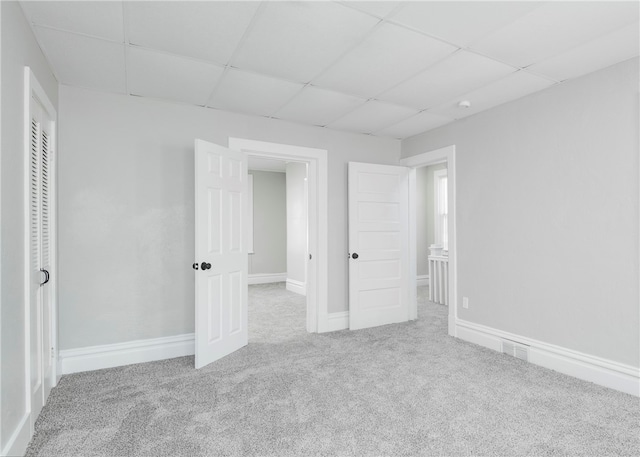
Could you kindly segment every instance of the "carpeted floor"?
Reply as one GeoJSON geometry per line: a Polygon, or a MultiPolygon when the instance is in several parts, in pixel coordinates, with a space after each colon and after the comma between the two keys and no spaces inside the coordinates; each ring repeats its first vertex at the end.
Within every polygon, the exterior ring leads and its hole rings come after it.
{"type": "Polygon", "coordinates": [[[307,334],[304,329],[304,298],[285,291],[283,283],[250,287],[250,345],[198,372],[193,367],[193,356],[65,376],[54,390],[36,426],[36,433],[26,455],[31,456],[281,456],[340,456],[425,455],[540,456],[579,455],[599,456],[640,455],[640,407],[638,398],[591,384],[446,336],[446,307],[428,302],[421,290],[418,321],[353,332],[345,331],[323,334],[307,334]],[[286,321],[275,316],[287,315],[286,321]]]}

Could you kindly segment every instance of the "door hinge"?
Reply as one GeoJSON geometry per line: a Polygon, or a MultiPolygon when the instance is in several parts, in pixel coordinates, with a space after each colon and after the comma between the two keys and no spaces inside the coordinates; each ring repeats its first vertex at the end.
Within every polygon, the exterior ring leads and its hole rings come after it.
{"type": "Polygon", "coordinates": [[[54,347],[51,347],[51,358],[54,359],[55,357],[55,352],[54,347]]]}

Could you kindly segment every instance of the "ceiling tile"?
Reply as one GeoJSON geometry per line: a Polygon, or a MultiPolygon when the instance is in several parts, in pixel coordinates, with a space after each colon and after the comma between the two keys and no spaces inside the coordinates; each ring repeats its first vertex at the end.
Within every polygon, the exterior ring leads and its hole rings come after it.
{"type": "Polygon", "coordinates": [[[421,112],[421,113],[375,133],[378,136],[388,136],[402,139],[422,133],[449,123],[454,121],[454,119],[437,115],[427,112],[421,112]]]}
{"type": "Polygon", "coordinates": [[[358,106],[364,104],[367,100],[332,91],[311,86],[307,86],[290,102],[276,113],[274,117],[315,125],[323,126],[332,121],[341,117],[358,106]]]}
{"type": "Polygon", "coordinates": [[[551,2],[543,5],[517,20],[473,44],[471,48],[489,56],[516,66],[525,67],[556,55],[578,45],[582,44],[606,33],[637,21],[639,12],[638,2],[615,2],[551,2]]]}
{"type": "Polygon", "coordinates": [[[639,39],[640,35],[639,22],[627,26],[571,49],[561,54],[528,67],[527,70],[561,81],[580,76],[623,61],[639,55],[639,39]]]}
{"type": "Polygon", "coordinates": [[[39,43],[54,69],[60,83],[108,92],[126,93],[125,75],[125,54],[124,45],[76,34],[59,31],[47,28],[35,27],[36,36],[39,43]]]}
{"type": "Polygon", "coordinates": [[[128,87],[131,94],[143,96],[162,98],[201,105],[206,103],[223,71],[222,67],[191,59],[179,57],[160,52],[154,51],[132,46],[128,51],[127,67],[128,87]]]}
{"type": "Polygon", "coordinates": [[[254,2],[149,2],[127,2],[126,6],[129,41],[133,44],[166,51],[177,54],[226,64],[231,57],[260,3],[254,2]]]}
{"type": "Polygon", "coordinates": [[[433,107],[456,96],[487,84],[515,71],[512,67],[466,51],[459,51],[413,78],[401,84],[395,88],[383,94],[378,98],[420,109],[433,107]]]}
{"type": "Polygon", "coordinates": [[[308,2],[266,2],[264,10],[256,21],[232,63],[234,67],[251,70],[299,82],[308,82],[342,54],[362,39],[367,32],[377,23],[377,19],[348,7],[332,2],[308,2]]]}
{"type": "Polygon", "coordinates": [[[303,85],[257,74],[230,69],[223,78],[208,106],[221,109],[264,116],[269,116],[282,106],[304,87],[303,85]]]}
{"type": "Polygon", "coordinates": [[[541,2],[495,2],[475,1],[459,2],[431,1],[429,2],[409,2],[396,14],[392,17],[392,21],[414,28],[428,34],[448,41],[461,47],[465,47],[474,41],[536,8],[540,6],[541,2]]]}
{"type": "Polygon", "coordinates": [[[430,113],[457,119],[469,116],[496,106],[522,97],[544,89],[554,84],[553,81],[530,74],[525,71],[519,71],[488,85],[465,94],[440,106],[428,111],[430,113]],[[462,108],[458,107],[458,103],[463,100],[467,100],[471,102],[471,108],[462,108]]]}
{"type": "Polygon", "coordinates": [[[406,107],[380,102],[372,99],[360,107],[328,125],[329,128],[351,131],[361,133],[373,133],[416,114],[418,111],[406,107]]]}
{"type": "Polygon", "coordinates": [[[345,4],[346,4],[361,11],[374,15],[379,18],[384,18],[402,3],[398,1],[371,1],[351,0],[348,1],[339,2],[345,4]]]}
{"type": "Polygon", "coordinates": [[[54,2],[40,1],[36,2],[22,1],[20,3],[28,19],[31,23],[77,33],[85,34],[120,42],[124,42],[123,27],[123,19],[122,2],[107,1],[65,2],[54,2]]]}
{"type": "Polygon", "coordinates": [[[336,64],[314,81],[315,84],[328,87],[369,98],[375,97],[381,92],[390,88],[457,50],[457,48],[415,32],[390,24],[384,24],[379,27],[362,43],[346,55],[336,64]]]}

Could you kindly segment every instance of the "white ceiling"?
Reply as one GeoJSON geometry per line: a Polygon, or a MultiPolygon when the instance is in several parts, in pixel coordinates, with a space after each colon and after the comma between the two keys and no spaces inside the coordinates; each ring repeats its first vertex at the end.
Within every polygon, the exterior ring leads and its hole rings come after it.
{"type": "Polygon", "coordinates": [[[122,2],[118,1],[42,2],[20,2],[34,32],[60,83],[103,91],[171,100],[206,107],[280,119],[339,130],[399,138],[407,138],[545,88],[639,55],[639,2],[501,2],[409,1],[273,2],[227,1],[193,2],[122,2]],[[460,100],[470,100],[471,108],[458,108],[460,100]]]}

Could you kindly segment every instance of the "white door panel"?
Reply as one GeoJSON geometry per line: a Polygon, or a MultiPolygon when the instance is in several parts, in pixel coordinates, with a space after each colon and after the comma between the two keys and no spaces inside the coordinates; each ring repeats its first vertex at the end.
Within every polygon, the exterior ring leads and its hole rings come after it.
{"type": "Polygon", "coordinates": [[[247,322],[247,225],[247,159],[245,154],[197,139],[195,149],[196,258],[197,262],[196,281],[195,325],[196,333],[195,362],[196,368],[200,368],[231,353],[247,344],[248,337],[247,322]]]}
{"type": "Polygon", "coordinates": [[[349,167],[349,180],[348,184],[349,198],[349,301],[350,330],[406,321],[409,317],[408,288],[409,280],[408,231],[408,168],[403,167],[350,162],[349,167]]]}

